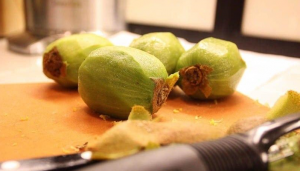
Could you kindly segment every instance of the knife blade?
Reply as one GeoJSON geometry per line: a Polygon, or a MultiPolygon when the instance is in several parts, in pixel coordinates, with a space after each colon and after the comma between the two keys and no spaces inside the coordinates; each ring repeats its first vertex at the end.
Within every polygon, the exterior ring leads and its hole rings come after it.
{"type": "Polygon", "coordinates": [[[90,163],[95,163],[95,161],[92,161],[91,158],[92,152],[88,151],[85,151],[87,152],[72,154],[55,156],[40,158],[33,159],[19,160],[15,160],[7,161],[0,163],[0,170],[3,171],[11,170],[26,171],[31,171],[50,170],[57,170],[69,168],[69,169],[73,168],[74,169],[83,165],[92,164],[90,163]]]}

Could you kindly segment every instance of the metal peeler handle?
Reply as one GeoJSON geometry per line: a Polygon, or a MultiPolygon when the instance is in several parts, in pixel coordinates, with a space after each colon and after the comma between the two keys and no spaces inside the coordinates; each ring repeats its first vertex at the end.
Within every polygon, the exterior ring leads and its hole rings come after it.
{"type": "Polygon", "coordinates": [[[247,133],[246,132],[246,137],[247,135],[250,142],[251,140],[253,144],[260,147],[264,151],[268,150],[270,146],[274,144],[275,142],[279,137],[292,131],[300,128],[300,113],[295,113],[297,114],[294,114],[279,118],[265,123],[251,130],[247,133]]]}
{"type": "Polygon", "coordinates": [[[229,171],[233,171],[237,170],[242,171],[264,171],[268,170],[268,150],[270,146],[274,144],[277,139],[281,136],[292,131],[300,128],[300,113],[290,115],[274,120],[265,123],[253,129],[248,132],[241,134],[237,134],[220,139],[215,141],[209,142],[205,142],[192,145],[196,149],[198,150],[201,160],[205,162],[207,167],[209,171],[220,171],[224,170],[229,171]]]}

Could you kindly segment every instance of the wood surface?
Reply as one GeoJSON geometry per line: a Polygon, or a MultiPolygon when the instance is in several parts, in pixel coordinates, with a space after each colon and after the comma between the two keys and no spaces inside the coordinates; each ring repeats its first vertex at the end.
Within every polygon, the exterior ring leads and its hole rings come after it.
{"type": "MultiPolygon", "coordinates": [[[[103,117],[89,109],[82,100],[76,89],[71,90],[62,88],[54,83],[35,83],[33,84],[6,84],[0,85],[0,161],[32,158],[72,153],[78,152],[80,147],[87,142],[94,140],[114,125],[115,120],[103,117]]],[[[202,123],[211,123],[212,128],[220,127],[220,131],[225,132],[230,125],[241,118],[257,115],[264,116],[269,109],[253,100],[237,92],[225,99],[214,101],[195,101],[184,95],[185,94],[176,87],[171,93],[167,101],[154,117],[158,118],[162,122],[179,122],[184,121],[202,123]]]]}

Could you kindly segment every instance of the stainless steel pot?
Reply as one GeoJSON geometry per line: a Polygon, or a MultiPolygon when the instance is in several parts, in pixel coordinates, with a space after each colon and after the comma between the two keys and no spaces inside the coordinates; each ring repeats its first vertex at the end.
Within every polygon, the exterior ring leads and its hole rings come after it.
{"type": "Polygon", "coordinates": [[[24,4],[26,23],[26,31],[20,34],[15,35],[8,37],[9,49],[19,52],[29,54],[41,54],[49,43],[60,37],[74,33],[85,32],[96,32],[102,35],[107,36],[122,30],[125,30],[125,0],[24,0],[24,4]]]}
{"type": "Polygon", "coordinates": [[[25,0],[26,22],[26,28],[30,33],[38,35],[51,35],[57,33],[61,33],[67,31],[73,32],[90,31],[101,31],[111,33],[119,31],[125,29],[124,14],[124,0],[25,0]]]}

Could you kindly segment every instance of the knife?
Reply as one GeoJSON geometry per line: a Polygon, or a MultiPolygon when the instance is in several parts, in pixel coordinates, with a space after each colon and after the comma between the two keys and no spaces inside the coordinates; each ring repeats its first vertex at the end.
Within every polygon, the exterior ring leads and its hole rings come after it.
{"type": "MultiPolygon", "coordinates": [[[[269,162],[272,161],[268,155],[269,149],[280,136],[300,128],[300,113],[296,113],[275,120],[269,121],[245,133],[235,134],[216,140],[190,144],[171,145],[154,150],[145,151],[126,157],[114,160],[106,161],[93,161],[91,158],[92,152],[88,151],[83,153],[27,160],[11,161],[7,161],[0,163],[0,170],[6,171],[11,170],[33,171],[38,170],[78,170],[91,171],[95,170],[108,171],[165,171],[237,171],[267,171],[269,162]]],[[[288,152],[287,156],[293,154],[288,152]]]]}

